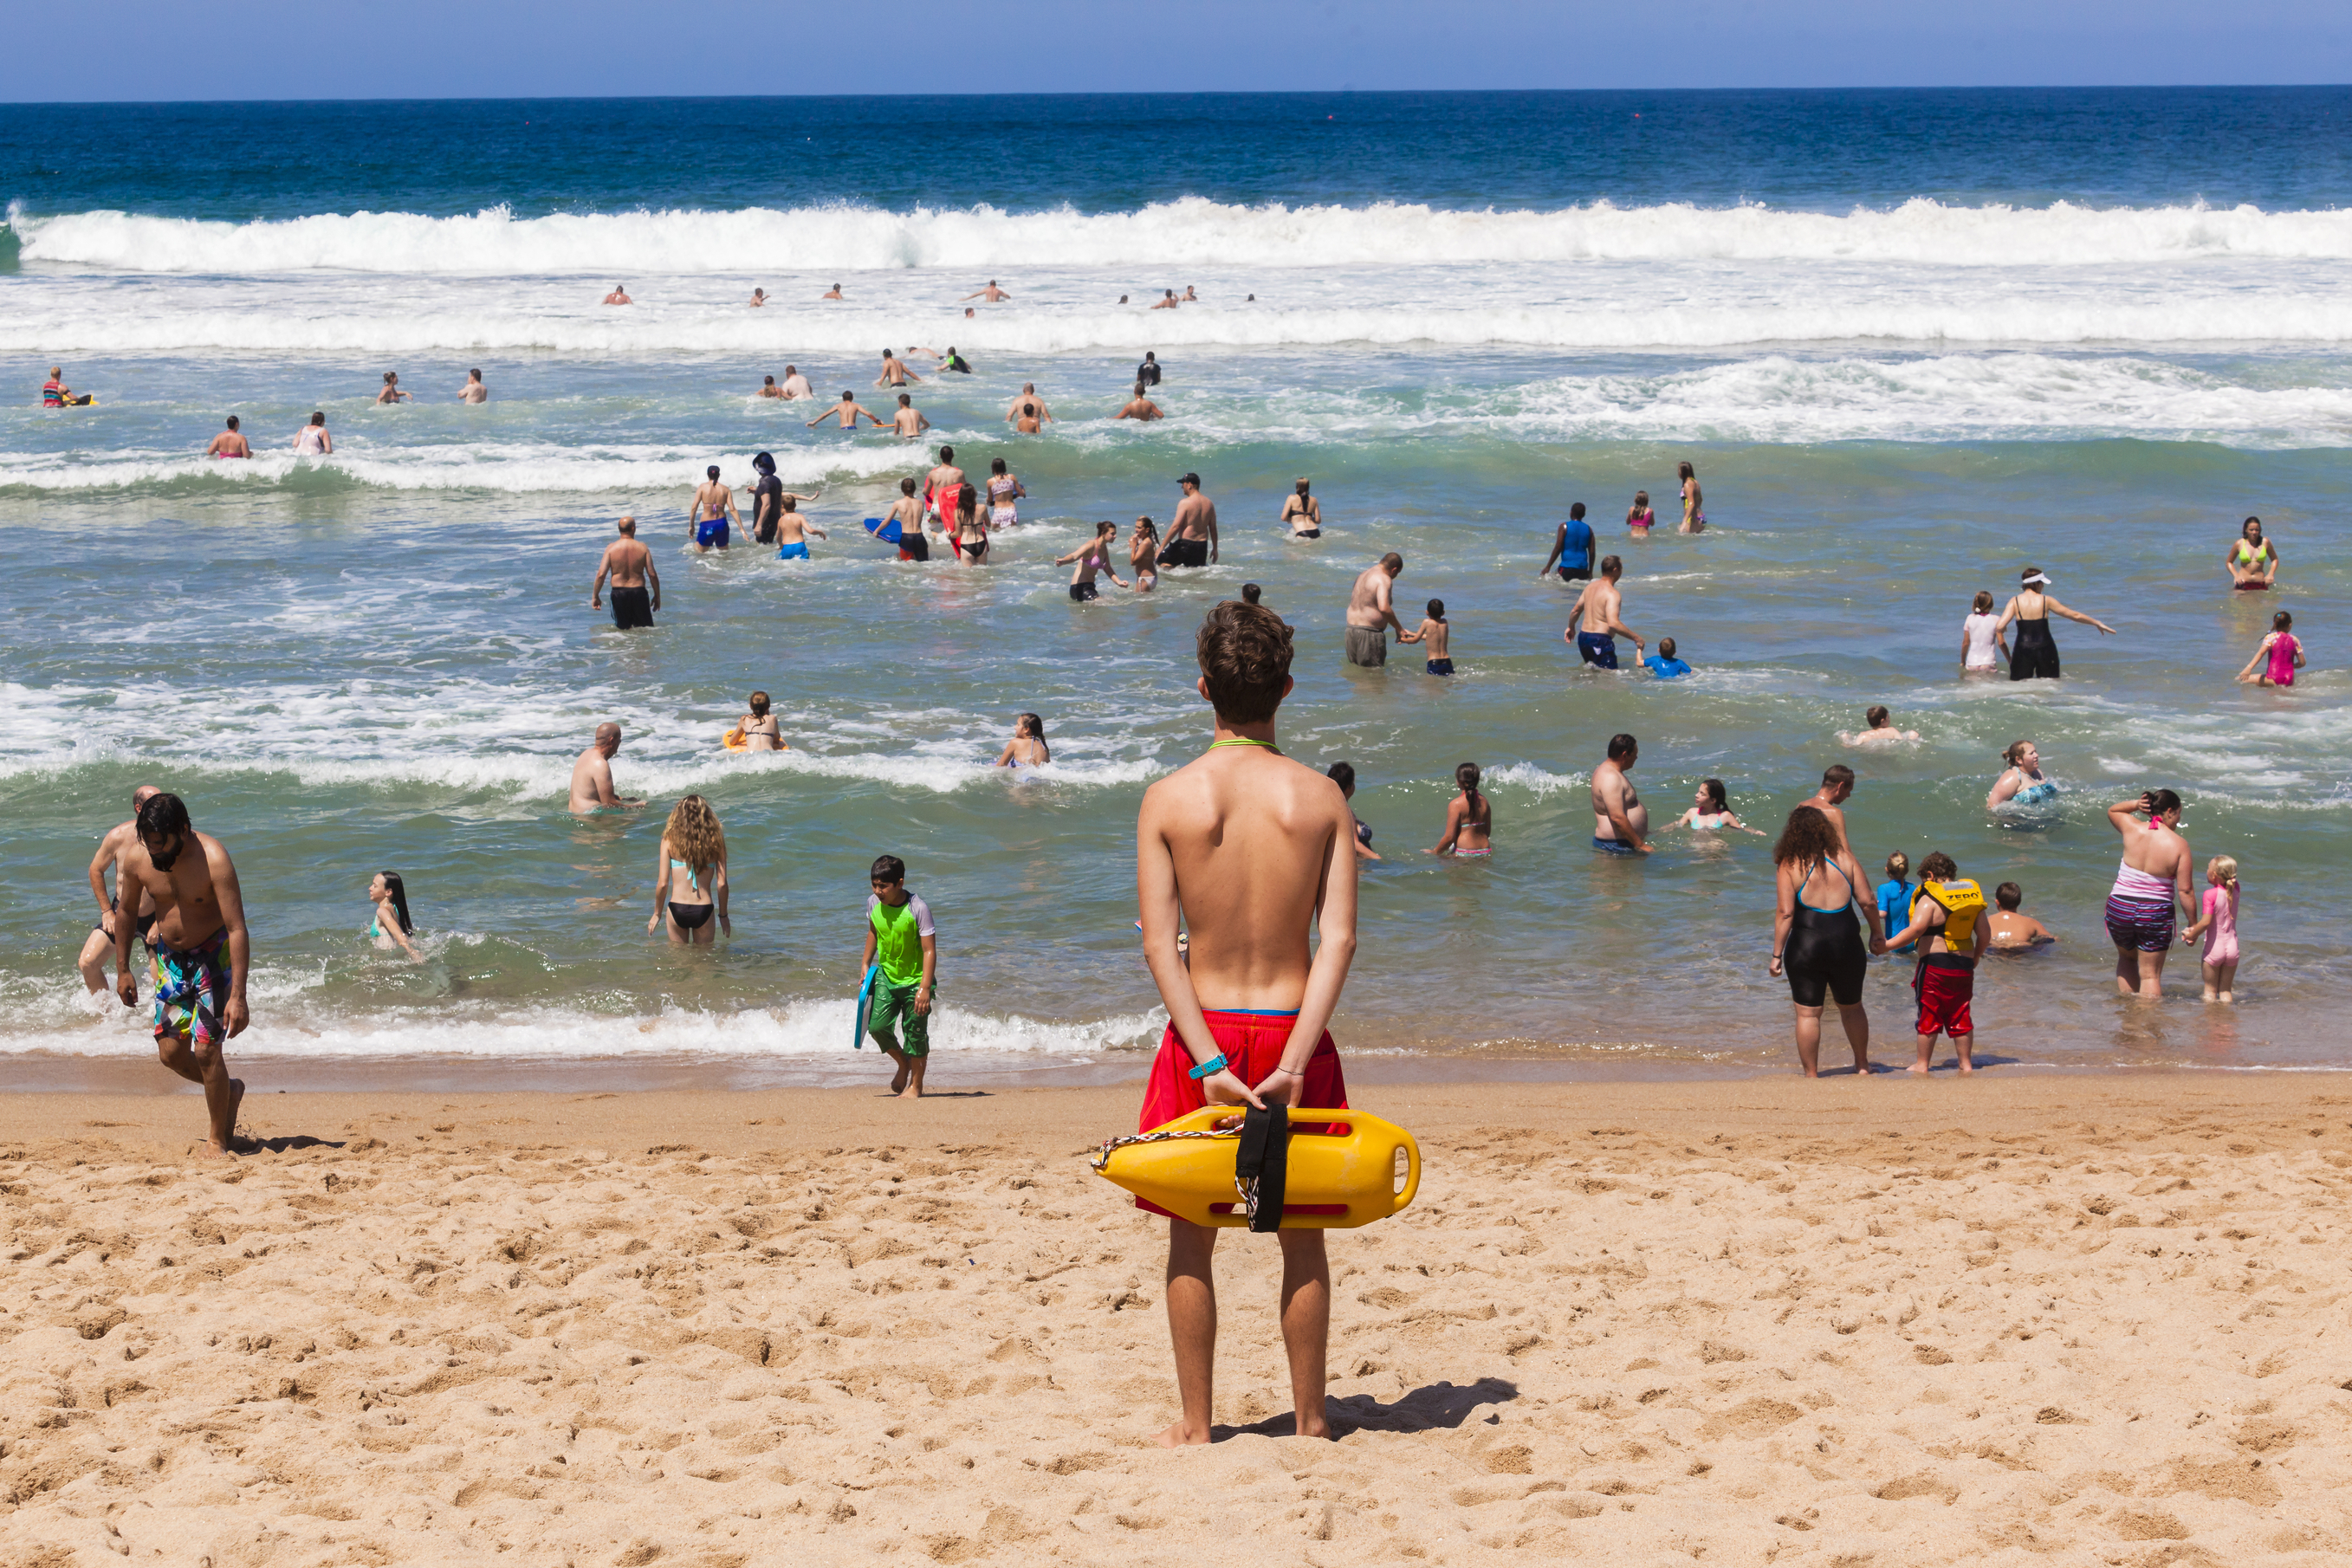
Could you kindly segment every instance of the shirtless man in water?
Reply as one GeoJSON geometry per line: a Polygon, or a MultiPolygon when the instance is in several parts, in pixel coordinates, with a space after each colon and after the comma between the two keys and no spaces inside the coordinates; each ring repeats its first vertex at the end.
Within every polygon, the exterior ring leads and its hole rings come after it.
{"type": "Polygon", "coordinates": [[[1202,492],[1198,473],[1187,472],[1179,481],[1183,496],[1171,520],[1167,542],[1160,551],[1158,563],[1163,567],[1198,567],[1216,563],[1218,557],[1218,534],[1217,515],[1213,502],[1202,492]]]}
{"type": "MultiPolygon", "coordinates": [[[[1357,864],[1355,822],[1338,784],[1276,750],[1276,709],[1290,690],[1291,629],[1270,611],[1228,600],[1215,606],[1197,637],[1198,687],[1213,710],[1213,740],[1202,756],[1146,790],[1137,826],[1137,879],[1145,956],[1171,1019],[1152,1067],[1138,1126],[1145,1131],[1206,1104],[1347,1107],[1341,1061],[1327,1030],[1356,951],[1357,864]],[[1179,950],[1179,928],[1190,928],[1190,964],[1179,950]],[[1309,928],[1319,927],[1321,942],[1310,949],[1309,928]]],[[[1220,1232],[1171,1215],[1166,1300],[1182,1415],[1158,1438],[1166,1447],[1210,1442],[1217,1321],[1212,1257],[1220,1232]]],[[[1317,1228],[1276,1230],[1283,1263],[1280,1317],[1299,1436],[1328,1438],[1326,1395],[1330,1296],[1326,1233],[1317,1228]]]]}
{"type": "Polygon", "coordinates": [[[1145,384],[1139,380],[1134,385],[1132,396],[1114,419],[1134,419],[1147,422],[1164,418],[1164,413],[1147,395],[1145,384]]]}
{"type": "Polygon", "coordinates": [[[1013,296],[999,287],[996,280],[991,279],[984,289],[965,296],[956,303],[961,303],[974,299],[982,299],[992,303],[1009,300],[1013,296]]]}
{"type": "Polygon", "coordinates": [[[1583,664],[1604,669],[1620,668],[1614,637],[1621,635],[1634,641],[1638,653],[1645,645],[1643,639],[1621,621],[1622,597],[1617,584],[1622,570],[1619,556],[1609,555],[1600,563],[1601,579],[1585,584],[1572,607],[1570,622],[1563,639],[1576,647],[1583,664]]]}
{"type": "Polygon", "coordinates": [[[1850,767],[1840,763],[1825,770],[1821,785],[1815,795],[1801,803],[1821,812],[1829,821],[1835,831],[1840,845],[1850,853],[1854,853],[1848,838],[1843,805],[1853,794],[1858,774],[1850,767]]]}
{"type": "Polygon", "coordinates": [[[837,416],[843,430],[854,430],[861,415],[877,426],[884,426],[887,423],[858,404],[851,392],[845,390],[839,402],[805,424],[808,428],[837,416]]]}
{"type": "Polygon", "coordinates": [[[1346,615],[1346,650],[1349,662],[1361,668],[1380,668],[1385,665],[1390,628],[1402,635],[1405,630],[1393,609],[1392,584],[1405,566],[1402,555],[1392,551],[1360,574],[1353,585],[1346,615]]]}
{"type": "Polygon", "coordinates": [[[924,379],[916,374],[887,346],[882,352],[883,362],[881,374],[873,384],[877,386],[901,387],[911,382],[919,383],[924,379]]]}
{"type": "Polygon", "coordinates": [[[788,363],[784,378],[779,388],[779,396],[785,400],[794,400],[814,397],[813,389],[806,377],[799,373],[796,366],[788,363]]]}
{"type": "Polygon", "coordinates": [[[954,462],[954,447],[944,445],[939,448],[939,462],[924,478],[921,488],[925,513],[944,522],[950,521],[955,503],[953,499],[966,481],[966,473],[954,462]]]}
{"type": "Polygon", "coordinates": [[[570,784],[569,809],[575,813],[585,814],[607,808],[635,809],[646,804],[643,800],[618,796],[609,761],[622,748],[622,727],[609,721],[597,726],[592,744],[576,758],[570,784]]]}
{"type": "Polygon", "coordinates": [[[1008,421],[1013,422],[1018,433],[1039,433],[1044,423],[1052,421],[1055,417],[1042,400],[1035,395],[1034,383],[1024,383],[1021,395],[1013,400],[1004,417],[1008,421]]]}
{"type": "Polygon", "coordinates": [[[632,304],[633,300],[625,292],[625,288],[617,283],[614,289],[603,299],[602,303],[608,306],[624,306],[632,304]]]}
{"type": "MultiPolygon", "coordinates": [[[[89,882],[101,913],[79,956],[77,965],[91,995],[110,990],[105,982],[104,962],[116,946],[116,926],[121,916],[118,895],[109,895],[104,879],[106,870],[118,865],[121,855],[136,835],[136,814],[148,798],[162,792],[155,786],[145,784],[135,787],[131,798],[133,816],[113,826],[103,837],[89,866],[89,882]]],[[[147,936],[154,920],[152,912],[136,904],[130,913],[142,939],[147,936]]]]}
{"type": "Polygon", "coordinates": [[[653,626],[653,613],[660,608],[658,576],[647,547],[635,539],[635,519],[625,515],[617,521],[618,537],[604,551],[592,589],[592,610],[601,607],[601,598],[609,576],[614,623],[618,630],[653,626]]]}
{"type": "MultiPolygon", "coordinates": [[[[163,1066],[205,1089],[209,1127],[205,1153],[223,1157],[235,1151],[235,1121],[247,1087],[226,1071],[224,1043],[244,1032],[249,1022],[246,991],[250,964],[250,945],[236,869],[220,842],[193,829],[184,804],[173,794],[157,793],[140,806],[133,833],[120,852],[115,868],[119,904],[133,911],[143,904],[157,916],[150,941],[155,985],[153,1030],[163,1066]]],[[[135,920],[118,919],[115,936],[119,996],[129,1009],[138,1005],[137,982],[131,967],[135,920]]]]}
{"type": "Polygon", "coordinates": [[[249,458],[251,455],[249,443],[240,431],[238,416],[232,415],[227,417],[225,430],[215,437],[206,450],[205,456],[215,458],[249,458]]]}
{"type": "Polygon", "coordinates": [[[929,419],[912,406],[910,395],[900,393],[898,398],[898,407],[893,417],[893,431],[902,438],[910,439],[916,438],[931,427],[929,419]]]}
{"type": "Polygon", "coordinates": [[[1606,747],[1606,760],[1593,771],[1591,790],[1594,816],[1593,848],[1605,853],[1646,855],[1653,852],[1645,841],[1650,818],[1626,773],[1638,761],[1638,742],[1631,733],[1612,735],[1606,747]]]}

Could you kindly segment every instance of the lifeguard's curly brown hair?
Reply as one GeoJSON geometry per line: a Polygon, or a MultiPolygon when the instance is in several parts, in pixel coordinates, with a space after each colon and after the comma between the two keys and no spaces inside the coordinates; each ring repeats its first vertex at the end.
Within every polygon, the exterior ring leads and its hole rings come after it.
{"type": "Polygon", "coordinates": [[[1197,656],[1210,701],[1218,715],[1231,723],[1260,723],[1271,719],[1282,698],[1293,654],[1293,629],[1274,613],[1261,606],[1231,600],[1220,602],[1205,619],[1196,639],[1197,656]]]}

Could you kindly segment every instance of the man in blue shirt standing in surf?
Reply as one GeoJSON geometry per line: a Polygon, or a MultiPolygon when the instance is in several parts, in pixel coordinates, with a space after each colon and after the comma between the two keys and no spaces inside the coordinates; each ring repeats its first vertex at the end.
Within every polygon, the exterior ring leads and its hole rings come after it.
{"type": "Polygon", "coordinates": [[[1552,546],[1538,577],[1550,575],[1556,560],[1563,581],[1590,580],[1591,576],[1591,564],[1594,538],[1591,528],[1584,521],[1587,509],[1582,501],[1571,504],[1569,520],[1559,525],[1552,546]]]}

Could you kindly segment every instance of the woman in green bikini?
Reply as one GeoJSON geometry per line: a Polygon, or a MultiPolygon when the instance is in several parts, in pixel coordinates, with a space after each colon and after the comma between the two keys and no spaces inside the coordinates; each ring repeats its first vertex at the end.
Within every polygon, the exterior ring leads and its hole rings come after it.
{"type": "Polygon", "coordinates": [[[2231,576],[2233,590],[2264,591],[2273,587],[2279,563],[2278,550],[2265,536],[2261,519],[2249,516],[2242,525],[2241,538],[2233,542],[2224,559],[2231,576]]]}

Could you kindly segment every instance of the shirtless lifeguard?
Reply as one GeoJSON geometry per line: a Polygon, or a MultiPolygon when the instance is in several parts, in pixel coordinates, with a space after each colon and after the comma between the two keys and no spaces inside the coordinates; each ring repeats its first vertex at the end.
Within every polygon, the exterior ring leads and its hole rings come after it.
{"type": "MultiPolygon", "coordinates": [[[[204,1089],[209,1126],[205,1152],[223,1157],[235,1150],[235,1120],[247,1086],[227,1073],[224,1044],[245,1031],[250,1019],[245,993],[250,966],[250,945],[236,870],[227,851],[217,840],[194,831],[178,796],[158,792],[139,806],[134,833],[123,846],[116,864],[117,903],[134,911],[143,903],[156,917],[150,940],[154,985],[153,1030],[163,1066],[204,1089]]],[[[138,1005],[136,980],[130,968],[136,921],[119,918],[115,933],[119,995],[127,1008],[138,1005]]]]}
{"type": "Polygon", "coordinates": [[[1608,741],[1605,761],[1593,771],[1591,791],[1594,822],[1592,847],[1602,853],[1647,855],[1652,852],[1645,840],[1649,826],[1648,815],[1625,773],[1638,761],[1638,742],[1631,733],[1619,733],[1608,741]]]}
{"type": "MultiPolygon", "coordinates": [[[[1199,688],[1213,710],[1213,737],[1203,755],[1148,789],[1137,827],[1137,876],[1145,957],[1170,1017],[1149,1081],[1138,1125],[1147,1131],[1207,1104],[1347,1107],[1342,1065],[1327,1028],[1356,951],[1357,858],[1354,820],[1338,784],[1276,750],[1276,710],[1291,689],[1292,630],[1270,611],[1228,600],[1212,611],[1198,637],[1199,688]],[[1190,928],[1189,966],[1178,945],[1181,929],[1190,928]]],[[[1182,1415],[1158,1440],[1169,1447],[1210,1442],[1217,1319],[1212,1260],[1219,1231],[1170,1216],[1166,1299],[1182,1415]]],[[[1325,1231],[1280,1229],[1282,1322],[1298,1436],[1328,1437],[1325,1404],[1330,1290],[1325,1231]]]]}

